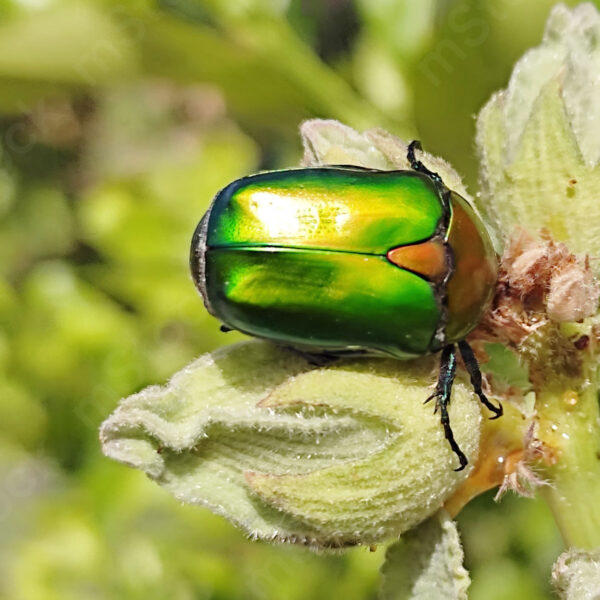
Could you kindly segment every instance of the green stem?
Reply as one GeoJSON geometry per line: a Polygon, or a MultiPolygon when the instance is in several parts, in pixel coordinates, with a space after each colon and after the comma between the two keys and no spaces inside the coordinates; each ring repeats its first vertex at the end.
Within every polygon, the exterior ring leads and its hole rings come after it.
{"type": "Polygon", "coordinates": [[[538,392],[536,404],[540,426],[538,436],[545,445],[556,452],[556,463],[547,470],[550,485],[542,490],[542,495],[549,504],[566,545],[572,547],[591,549],[600,548],[600,415],[597,392],[596,366],[591,364],[588,370],[592,375],[579,390],[561,388],[543,389],[538,392]]]}

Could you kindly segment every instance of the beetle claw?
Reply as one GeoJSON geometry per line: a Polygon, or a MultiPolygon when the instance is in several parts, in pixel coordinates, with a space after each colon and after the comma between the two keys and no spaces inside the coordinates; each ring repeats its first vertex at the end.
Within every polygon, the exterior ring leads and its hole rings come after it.
{"type": "Polygon", "coordinates": [[[501,405],[498,408],[490,403],[485,396],[479,395],[480,401],[487,407],[489,411],[493,413],[493,416],[489,417],[490,420],[495,420],[503,415],[503,409],[501,405]]]}
{"type": "Polygon", "coordinates": [[[460,465],[460,466],[453,471],[457,472],[461,471],[467,466],[468,462],[468,461],[465,456],[461,451],[459,455],[455,449],[455,455],[456,453],[459,459],[460,465]]]}
{"type": "Polygon", "coordinates": [[[490,420],[495,420],[499,418],[503,415],[503,411],[501,407],[500,410],[495,410],[492,412],[496,413],[488,419],[490,420]]]}

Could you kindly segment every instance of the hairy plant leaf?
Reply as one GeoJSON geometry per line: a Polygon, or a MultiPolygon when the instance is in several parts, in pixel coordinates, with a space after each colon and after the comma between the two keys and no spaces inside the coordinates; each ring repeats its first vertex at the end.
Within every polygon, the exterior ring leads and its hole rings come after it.
{"type": "Polygon", "coordinates": [[[435,598],[450,600],[466,600],[470,579],[463,565],[463,553],[456,525],[443,510],[404,535],[402,539],[389,547],[386,554],[386,561],[382,568],[383,582],[381,600],[429,600],[435,598]]]}

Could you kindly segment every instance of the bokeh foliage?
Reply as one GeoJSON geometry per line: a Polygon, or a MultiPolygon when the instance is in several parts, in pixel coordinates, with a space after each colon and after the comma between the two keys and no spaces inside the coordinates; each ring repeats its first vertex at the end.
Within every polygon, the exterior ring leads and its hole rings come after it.
{"type": "MultiPolygon", "coordinates": [[[[160,383],[200,353],[237,340],[237,334],[222,334],[203,308],[187,273],[187,257],[191,233],[216,190],[232,179],[259,169],[294,165],[300,157],[297,123],[310,116],[339,119],[358,129],[379,126],[408,138],[419,135],[425,147],[451,161],[475,190],[474,115],[495,88],[504,87],[514,60],[539,40],[552,1],[525,3],[514,0],[337,0],[127,0],[0,0],[0,487],[0,598],[31,600],[83,598],[267,599],[374,598],[382,553],[358,549],[344,555],[317,556],[302,549],[251,543],[226,522],[201,509],[180,506],[139,474],[101,457],[96,429],[121,398],[150,383],[160,383]]],[[[506,497],[498,507],[485,495],[459,515],[467,564],[473,579],[471,599],[549,598],[547,575],[560,547],[552,520],[539,502],[506,497]]]]}

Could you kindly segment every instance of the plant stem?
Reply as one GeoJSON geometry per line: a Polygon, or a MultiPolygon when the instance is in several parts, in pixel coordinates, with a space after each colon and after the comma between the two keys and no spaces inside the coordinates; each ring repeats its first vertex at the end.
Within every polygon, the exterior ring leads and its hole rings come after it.
{"type": "Polygon", "coordinates": [[[536,401],[539,423],[538,437],[554,455],[555,463],[546,470],[550,485],[541,491],[552,511],[566,546],[590,549],[600,548],[600,414],[598,402],[596,368],[595,364],[590,364],[586,369],[590,375],[579,389],[570,389],[557,387],[539,390],[536,401]]]}

